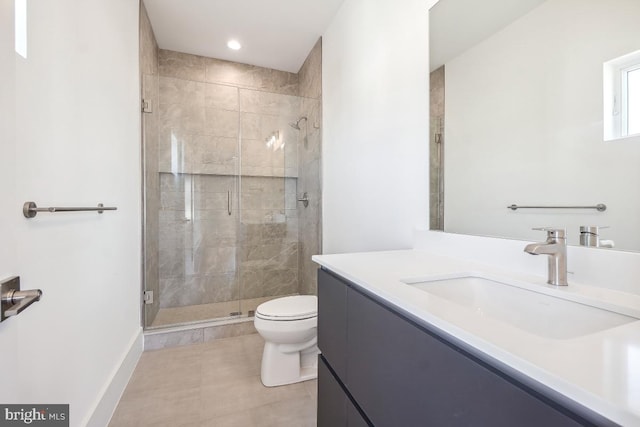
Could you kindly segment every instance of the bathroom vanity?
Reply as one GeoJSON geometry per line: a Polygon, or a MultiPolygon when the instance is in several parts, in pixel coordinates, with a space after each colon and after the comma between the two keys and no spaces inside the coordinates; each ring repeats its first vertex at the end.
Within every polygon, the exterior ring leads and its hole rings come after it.
{"type": "MultiPolygon", "coordinates": [[[[531,319],[525,305],[514,308],[514,322],[491,310],[509,299],[500,292],[515,292],[515,298],[532,299],[533,305],[541,304],[553,320],[554,300],[558,300],[562,311],[575,305],[576,315],[592,316],[591,309],[581,298],[591,292],[576,285],[559,299],[542,278],[510,276],[483,266],[417,251],[385,252],[318,256],[313,259],[322,266],[318,273],[318,343],[322,354],[319,360],[318,426],[502,426],[640,425],[640,402],[634,401],[640,386],[640,373],[633,365],[634,349],[640,348],[640,324],[634,316],[637,300],[620,309],[624,314],[609,311],[592,313],[601,317],[589,326],[556,328],[544,319],[531,319]],[[442,289],[454,289],[457,280],[465,287],[463,291],[443,294],[442,289]],[[470,288],[464,281],[472,276],[470,288]],[[497,273],[504,283],[496,282],[497,273]],[[545,323],[551,329],[547,335],[545,323]],[[491,297],[483,302],[483,295],[491,297]]],[[[619,296],[615,293],[599,301],[611,309],[619,296]]]]}

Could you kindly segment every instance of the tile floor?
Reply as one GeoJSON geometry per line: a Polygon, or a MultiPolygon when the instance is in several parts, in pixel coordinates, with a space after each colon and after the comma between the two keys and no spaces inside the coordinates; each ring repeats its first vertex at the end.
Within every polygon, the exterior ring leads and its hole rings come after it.
{"type": "Polygon", "coordinates": [[[260,365],[263,341],[257,333],[238,337],[221,339],[205,343],[146,352],[142,356],[110,423],[110,427],[162,426],[181,427],[203,427],[207,426],[224,427],[299,427],[316,426],[317,380],[271,388],[264,387],[260,381],[260,365]]]}

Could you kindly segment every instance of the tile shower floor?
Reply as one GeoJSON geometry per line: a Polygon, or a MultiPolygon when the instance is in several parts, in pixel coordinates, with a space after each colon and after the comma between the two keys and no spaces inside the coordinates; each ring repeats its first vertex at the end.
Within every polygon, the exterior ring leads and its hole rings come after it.
{"type": "Polygon", "coordinates": [[[248,311],[256,309],[262,303],[275,298],[279,298],[287,295],[273,296],[216,303],[203,304],[179,307],[163,308],[159,310],[151,326],[152,328],[203,321],[230,316],[230,313],[241,311],[246,316],[248,311]]]}
{"type": "Polygon", "coordinates": [[[233,426],[244,427],[297,427],[316,426],[317,394],[317,380],[271,388],[264,387],[260,380],[260,363],[264,340],[257,334],[243,336],[216,340],[205,343],[146,352],[142,356],[111,420],[109,427],[161,426],[182,427],[229,427],[233,426]]]}

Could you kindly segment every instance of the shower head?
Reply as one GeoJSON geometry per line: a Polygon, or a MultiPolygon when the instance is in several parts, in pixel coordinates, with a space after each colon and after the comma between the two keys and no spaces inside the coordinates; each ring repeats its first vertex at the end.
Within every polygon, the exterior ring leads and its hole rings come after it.
{"type": "Polygon", "coordinates": [[[302,116],[295,122],[289,123],[289,125],[293,128],[297,130],[301,130],[300,126],[300,122],[303,120],[307,121],[307,117],[306,116],[302,116]]]}

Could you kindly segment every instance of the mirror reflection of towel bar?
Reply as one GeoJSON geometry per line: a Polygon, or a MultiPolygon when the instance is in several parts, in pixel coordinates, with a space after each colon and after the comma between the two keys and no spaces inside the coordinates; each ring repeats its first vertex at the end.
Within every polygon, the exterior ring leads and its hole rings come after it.
{"type": "Polygon", "coordinates": [[[606,211],[607,207],[605,204],[598,204],[594,206],[520,206],[513,204],[506,207],[514,211],[518,209],[594,209],[600,212],[606,211]]]}
{"type": "Polygon", "coordinates": [[[98,214],[102,214],[105,210],[117,210],[117,207],[104,207],[102,203],[99,203],[97,207],[37,207],[36,202],[25,202],[23,206],[23,215],[27,218],[32,218],[36,216],[38,212],[47,212],[51,213],[62,212],[90,211],[97,211],[98,214]]]}

